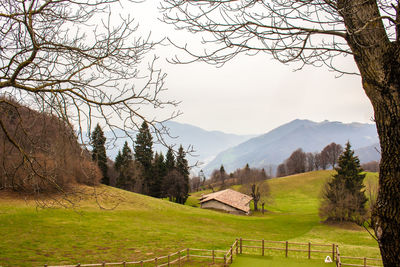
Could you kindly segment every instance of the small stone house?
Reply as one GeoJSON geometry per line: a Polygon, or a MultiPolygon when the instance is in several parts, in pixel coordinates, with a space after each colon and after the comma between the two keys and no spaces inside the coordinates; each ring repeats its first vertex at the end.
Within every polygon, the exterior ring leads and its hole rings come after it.
{"type": "Polygon", "coordinates": [[[252,199],[252,197],[238,192],[231,189],[226,189],[224,190],[205,195],[203,195],[200,199],[201,208],[206,208],[220,210],[230,213],[234,214],[247,215],[250,213],[250,202],[252,199]]]}

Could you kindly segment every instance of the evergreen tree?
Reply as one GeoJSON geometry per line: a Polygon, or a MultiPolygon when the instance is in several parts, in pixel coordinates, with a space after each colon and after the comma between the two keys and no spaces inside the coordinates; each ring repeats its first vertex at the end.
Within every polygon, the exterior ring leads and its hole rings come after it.
{"type": "Polygon", "coordinates": [[[100,181],[104,184],[109,185],[109,178],[107,174],[108,171],[107,160],[105,145],[106,139],[102,130],[99,124],[97,124],[94,130],[91,135],[91,144],[93,148],[92,153],[92,160],[97,163],[102,173],[102,181],[100,181]]]}
{"type": "Polygon", "coordinates": [[[184,204],[189,194],[189,168],[188,163],[185,157],[187,155],[186,154],[183,149],[182,144],[179,148],[178,153],[176,160],[176,169],[181,176],[183,177],[183,181],[180,190],[180,192],[177,197],[176,200],[177,203],[184,204]]]}
{"type": "Polygon", "coordinates": [[[121,154],[121,151],[119,151],[114,164],[115,169],[119,172],[119,176],[117,178],[117,187],[120,188],[128,190],[132,190],[134,182],[133,173],[132,175],[133,158],[132,151],[129,146],[127,141],[126,143],[125,141],[121,154]]]}
{"type": "Polygon", "coordinates": [[[152,195],[151,189],[151,185],[154,184],[153,177],[152,168],[153,152],[152,147],[153,143],[149,128],[145,120],[142,124],[136,137],[136,144],[134,148],[135,152],[135,157],[136,161],[142,165],[143,169],[143,180],[142,189],[144,194],[152,195]]]}
{"type": "Polygon", "coordinates": [[[175,161],[175,157],[173,153],[173,151],[171,147],[169,147],[169,148],[166,155],[165,166],[166,166],[167,172],[172,171],[174,169],[175,169],[176,162],[175,161]]]}
{"type": "Polygon", "coordinates": [[[154,182],[151,186],[151,195],[155,197],[162,197],[162,186],[164,177],[167,175],[167,170],[163,155],[161,152],[160,154],[156,153],[154,160],[154,164],[153,169],[154,177],[153,182],[154,182]]]}
{"type": "Polygon", "coordinates": [[[353,221],[361,223],[362,217],[366,212],[365,205],[367,199],[364,193],[364,188],[363,181],[365,177],[365,174],[361,174],[362,170],[358,157],[353,155],[354,153],[349,142],[347,142],[345,150],[340,156],[338,160],[338,167],[336,168],[337,174],[334,175],[332,180],[327,183],[323,196],[323,202],[320,209],[320,214],[332,220],[347,221],[353,221]]]}

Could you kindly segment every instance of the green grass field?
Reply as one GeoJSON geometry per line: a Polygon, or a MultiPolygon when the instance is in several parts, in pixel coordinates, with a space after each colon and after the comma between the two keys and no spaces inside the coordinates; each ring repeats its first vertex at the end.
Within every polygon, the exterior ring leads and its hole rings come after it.
{"type": "MultiPolygon", "coordinates": [[[[357,256],[379,257],[376,241],[362,228],[351,224],[339,225],[328,225],[320,222],[318,215],[319,194],[321,185],[332,175],[332,171],[319,171],[293,176],[269,180],[273,200],[267,205],[268,213],[252,216],[239,216],[191,207],[197,203],[194,198],[189,199],[190,204],[184,206],[169,202],[104,186],[96,189],[99,197],[97,204],[90,192],[90,188],[85,189],[86,195],[81,195],[74,200],[77,205],[74,209],[54,208],[39,209],[36,202],[16,195],[0,191],[0,266],[27,266],[49,264],[67,264],[138,260],[161,256],[185,248],[221,249],[225,250],[239,237],[254,239],[279,240],[288,240],[294,242],[337,243],[340,247],[342,255],[357,256]],[[100,208],[98,203],[102,205],[105,209],[100,208]]],[[[368,174],[367,179],[376,181],[376,174],[368,174]]]]}
{"type": "Polygon", "coordinates": [[[242,255],[243,256],[238,256],[230,266],[235,267],[246,267],[250,266],[255,267],[266,267],[264,266],[273,267],[283,267],[281,266],[290,267],[331,267],[335,266],[335,263],[326,263],[322,260],[295,259],[285,258],[273,257],[269,257],[242,255]]]}

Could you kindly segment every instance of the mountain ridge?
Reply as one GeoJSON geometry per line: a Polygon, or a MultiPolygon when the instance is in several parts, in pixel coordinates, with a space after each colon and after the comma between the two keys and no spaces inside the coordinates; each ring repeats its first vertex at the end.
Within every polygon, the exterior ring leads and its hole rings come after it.
{"type": "MultiPolygon", "coordinates": [[[[343,145],[349,140],[355,150],[361,148],[375,145],[379,141],[375,124],[359,123],[344,123],[336,121],[331,122],[326,120],[322,122],[315,122],[308,120],[303,120],[297,119],[282,125],[266,133],[248,140],[219,154],[208,164],[204,168],[205,173],[210,174],[212,170],[217,169],[223,164],[227,173],[242,167],[247,163],[252,167],[264,168],[270,166],[275,166],[290,156],[291,153],[298,148],[302,148],[306,152],[315,152],[320,151],[327,145],[332,142],[343,145]]],[[[373,156],[368,158],[375,158],[373,156]]]]}

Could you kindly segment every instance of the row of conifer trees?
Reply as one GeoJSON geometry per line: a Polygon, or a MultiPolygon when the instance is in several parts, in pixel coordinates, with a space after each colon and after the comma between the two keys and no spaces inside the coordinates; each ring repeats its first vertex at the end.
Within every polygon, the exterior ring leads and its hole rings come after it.
{"type": "Polygon", "coordinates": [[[118,153],[112,166],[107,163],[106,149],[105,148],[106,139],[100,125],[97,125],[91,135],[92,155],[92,159],[96,161],[103,174],[102,183],[109,185],[112,184],[119,188],[160,198],[167,198],[178,203],[184,204],[188,196],[189,190],[189,168],[184,149],[180,146],[175,156],[173,149],[169,148],[165,157],[162,153],[153,153],[153,138],[151,134],[147,123],[143,122],[137,134],[133,149],[133,151],[126,141],[123,147],[118,153]],[[115,181],[110,184],[110,167],[113,168],[115,175],[115,181]]]}

